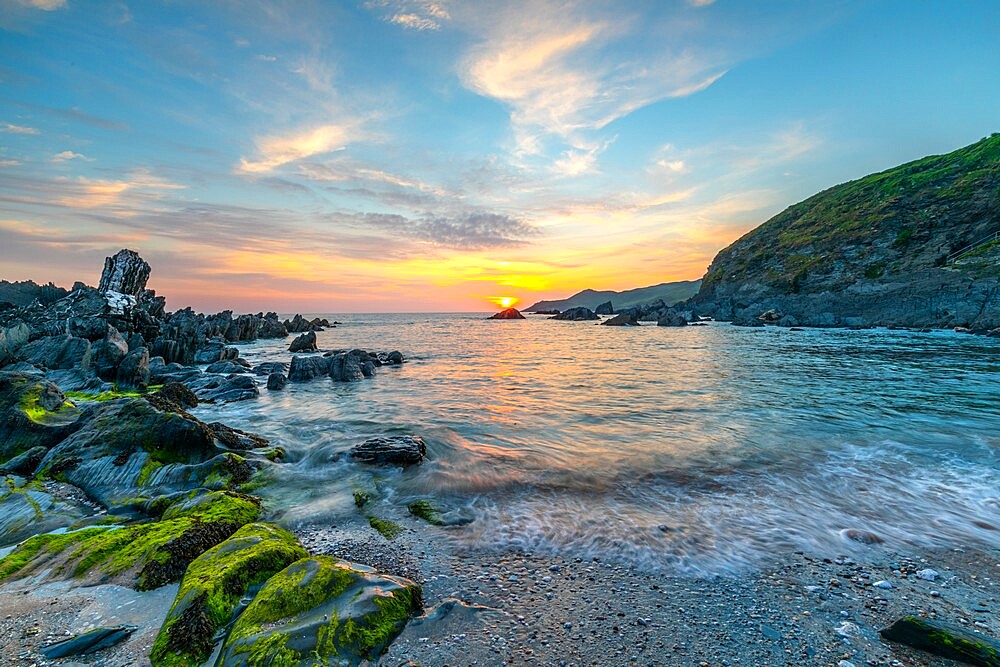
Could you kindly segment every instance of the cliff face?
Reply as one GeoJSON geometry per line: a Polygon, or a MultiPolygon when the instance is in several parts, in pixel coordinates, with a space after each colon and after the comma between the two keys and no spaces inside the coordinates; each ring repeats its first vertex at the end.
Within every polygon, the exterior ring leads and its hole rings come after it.
{"type": "Polygon", "coordinates": [[[932,156],[831,188],[783,211],[720,252],[710,266],[698,294],[687,304],[700,313],[738,322],[752,320],[774,309],[784,325],[855,326],[878,325],[928,327],[963,326],[986,330],[1000,326],[1000,241],[984,242],[1000,232],[1000,133],[971,145],[942,156],[932,156]]]}

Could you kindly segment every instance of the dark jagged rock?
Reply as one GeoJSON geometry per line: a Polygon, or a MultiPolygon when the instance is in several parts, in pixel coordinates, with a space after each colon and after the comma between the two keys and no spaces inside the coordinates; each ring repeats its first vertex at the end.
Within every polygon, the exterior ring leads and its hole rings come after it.
{"type": "Polygon", "coordinates": [[[267,389],[273,391],[284,389],[287,383],[286,377],[281,373],[273,373],[268,376],[267,383],[267,389]]]}
{"type": "Polygon", "coordinates": [[[219,336],[208,341],[194,353],[193,359],[194,363],[202,363],[209,364],[223,360],[234,359],[238,357],[238,349],[227,346],[225,341],[219,336]]]}
{"type": "Polygon", "coordinates": [[[222,374],[228,375],[231,374],[248,373],[248,368],[243,364],[239,363],[239,359],[221,361],[211,364],[205,368],[205,373],[222,374]]]}
{"type": "Polygon", "coordinates": [[[111,327],[104,338],[93,343],[91,347],[91,365],[98,377],[108,381],[114,380],[119,366],[129,352],[128,344],[117,330],[111,327]]]}
{"type": "Polygon", "coordinates": [[[146,342],[142,335],[137,332],[134,332],[128,337],[127,344],[128,351],[133,351],[141,347],[147,347],[146,342]]]}
{"type": "Polygon", "coordinates": [[[360,462],[376,464],[397,464],[406,465],[419,463],[426,455],[426,446],[421,436],[411,435],[396,435],[394,436],[380,436],[369,439],[351,449],[350,454],[351,458],[360,462]]]}
{"type": "Polygon", "coordinates": [[[261,436],[243,431],[226,425],[220,422],[212,422],[207,425],[209,429],[220,445],[232,450],[242,451],[246,451],[268,447],[269,441],[261,436]]]}
{"type": "Polygon", "coordinates": [[[210,402],[224,403],[250,399],[258,397],[260,392],[253,377],[239,374],[226,376],[204,374],[195,379],[188,380],[187,384],[193,389],[200,400],[210,402]]]}
{"type": "Polygon", "coordinates": [[[599,316],[588,308],[584,307],[574,307],[576,308],[571,308],[549,319],[555,320],[576,321],[599,320],[599,316]]]}
{"type": "Polygon", "coordinates": [[[602,322],[601,325],[608,326],[639,326],[639,323],[635,315],[631,313],[622,313],[602,322]]]}
{"type": "Polygon", "coordinates": [[[331,358],[320,356],[293,356],[291,362],[288,373],[288,380],[295,382],[309,380],[322,375],[329,375],[330,371],[331,358]]]}
{"type": "Polygon", "coordinates": [[[330,358],[329,375],[334,381],[354,381],[373,376],[375,372],[375,363],[369,353],[363,350],[356,349],[350,351],[337,354],[330,358]]]}
{"type": "Polygon", "coordinates": [[[118,366],[116,374],[116,382],[119,388],[127,388],[144,389],[149,386],[150,375],[149,358],[149,351],[145,348],[140,348],[128,353],[118,366]]]}
{"type": "Polygon", "coordinates": [[[293,340],[289,347],[289,351],[294,353],[299,352],[313,352],[317,351],[316,336],[316,332],[311,330],[300,335],[293,340]]]}
{"type": "Polygon", "coordinates": [[[103,294],[113,292],[138,298],[142,295],[152,268],[135,251],[124,249],[106,259],[98,290],[103,294]]]}
{"type": "Polygon", "coordinates": [[[276,373],[285,373],[289,368],[289,364],[284,362],[265,362],[253,367],[252,371],[255,375],[260,376],[270,375],[276,373]]]}
{"type": "Polygon", "coordinates": [[[169,403],[182,409],[192,408],[197,407],[199,401],[195,393],[184,384],[177,382],[170,382],[163,385],[160,389],[154,396],[158,396],[169,403]]]}
{"type": "Polygon", "coordinates": [[[657,321],[657,326],[670,327],[677,327],[686,326],[688,323],[688,319],[682,314],[673,310],[669,310],[660,315],[657,321]]]}
{"type": "Polygon", "coordinates": [[[23,361],[50,369],[66,369],[79,368],[86,371],[90,368],[91,352],[91,345],[88,340],[64,334],[41,338],[25,345],[19,350],[19,356],[23,361]]]}
{"type": "Polygon", "coordinates": [[[614,314],[614,309],[613,305],[611,301],[607,301],[600,304],[596,307],[594,312],[599,315],[610,315],[614,314]]]}
{"type": "Polygon", "coordinates": [[[86,655],[108,648],[128,639],[138,626],[126,625],[109,628],[97,628],[71,638],[59,641],[49,645],[40,647],[39,650],[48,660],[78,655],[86,655]]]}
{"type": "Polygon", "coordinates": [[[235,622],[220,654],[220,664],[229,667],[249,667],[253,665],[280,664],[294,667],[318,664],[356,665],[375,662],[384,649],[401,631],[410,617],[418,613],[422,608],[420,587],[409,580],[374,573],[371,569],[324,556],[314,556],[297,561],[269,579],[251,603],[235,622]]]}
{"type": "Polygon", "coordinates": [[[970,631],[960,626],[932,619],[915,616],[906,616],[879,631],[885,639],[911,646],[949,659],[980,667],[1000,667],[1000,641],[982,634],[970,631]]]}
{"type": "Polygon", "coordinates": [[[39,285],[29,280],[25,281],[11,282],[0,280],[0,302],[7,303],[10,307],[21,308],[30,305],[36,301],[44,306],[51,304],[66,296],[69,292],[65,289],[58,287],[51,282],[45,285],[39,285]]]}
{"type": "Polygon", "coordinates": [[[512,320],[525,319],[523,315],[515,308],[507,308],[489,317],[488,319],[495,320],[512,320]]]}
{"type": "Polygon", "coordinates": [[[10,326],[0,327],[0,367],[12,362],[17,358],[18,351],[29,341],[30,329],[24,322],[18,321],[10,324],[10,326]]]}
{"type": "Polygon", "coordinates": [[[47,447],[41,446],[36,446],[0,464],[0,473],[7,474],[12,474],[24,476],[30,476],[36,469],[48,451],[47,447]]]}
{"type": "Polygon", "coordinates": [[[285,326],[278,318],[277,314],[273,312],[269,312],[260,318],[259,328],[257,334],[258,338],[283,338],[287,336],[289,332],[285,326]]]}
{"type": "Polygon", "coordinates": [[[154,357],[150,359],[149,367],[150,369],[150,383],[154,385],[163,384],[170,382],[187,382],[205,375],[202,371],[196,367],[184,366],[175,362],[168,364],[164,364],[162,357],[154,357]]]}
{"type": "Polygon", "coordinates": [[[325,319],[315,318],[311,321],[307,320],[300,314],[296,314],[292,320],[285,320],[284,325],[288,333],[299,333],[311,331],[321,331],[332,326],[330,322],[325,319]]]}

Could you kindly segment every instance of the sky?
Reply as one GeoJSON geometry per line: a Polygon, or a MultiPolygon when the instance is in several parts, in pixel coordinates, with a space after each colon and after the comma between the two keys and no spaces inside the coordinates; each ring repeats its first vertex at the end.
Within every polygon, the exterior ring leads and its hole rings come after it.
{"type": "Polygon", "coordinates": [[[357,0],[341,2],[0,0],[0,279],[97,283],[104,258],[125,246],[137,250],[153,267],[150,283],[172,308],[338,312],[484,311],[506,296],[523,306],[589,288],[619,290],[702,276],[716,252],[784,208],[820,190],[925,155],[947,152],[1000,130],[1000,2],[738,0],[562,1],[357,0]]]}

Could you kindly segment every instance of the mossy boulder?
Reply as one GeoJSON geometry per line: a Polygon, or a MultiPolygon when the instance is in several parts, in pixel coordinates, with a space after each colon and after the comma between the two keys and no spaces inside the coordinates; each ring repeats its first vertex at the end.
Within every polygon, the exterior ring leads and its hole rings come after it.
{"type": "Polygon", "coordinates": [[[297,561],[268,580],[252,602],[235,623],[225,643],[218,663],[224,667],[247,667],[255,665],[309,666],[320,665],[356,666],[367,660],[374,662],[402,629],[411,616],[421,610],[421,592],[419,586],[409,580],[377,574],[369,568],[322,556],[314,556],[297,561]]]}
{"type": "Polygon", "coordinates": [[[958,625],[916,616],[906,616],[879,631],[885,639],[911,646],[946,658],[981,667],[1000,667],[1000,641],[982,634],[970,631],[958,625]]]}
{"type": "Polygon", "coordinates": [[[0,371],[0,463],[38,446],[49,448],[64,439],[77,429],[81,411],[66,398],[56,385],[37,376],[24,373],[0,371]]]}
{"type": "Polygon", "coordinates": [[[172,667],[202,663],[210,656],[217,631],[228,625],[242,598],[246,593],[292,563],[309,555],[290,532],[273,525],[254,522],[243,527],[227,540],[210,549],[194,560],[186,571],[176,598],[153,646],[151,657],[154,667],[172,667]]]}
{"type": "Polygon", "coordinates": [[[143,590],[149,590],[180,579],[191,562],[205,551],[228,538],[242,526],[256,520],[260,513],[259,501],[249,496],[225,492],[194,493],[170,505],[159,520],[118,527],[95,527],[68,533],[37,535],[25,541],[0,562],[0,579],[15,576],[24,576],[49,569],[49,577],[83,577],[92,582],[121,584],[143,590]]]}

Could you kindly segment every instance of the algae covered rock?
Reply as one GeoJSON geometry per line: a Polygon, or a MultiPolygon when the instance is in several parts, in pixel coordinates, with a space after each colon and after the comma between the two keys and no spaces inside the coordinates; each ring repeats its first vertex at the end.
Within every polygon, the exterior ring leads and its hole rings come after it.
{"type": "Polygon", "coordinates": [[[244,526],[228,539],[207,551],[193,561],[185,574],[176,598],[153,646],[151,658],[154,667],[196,664],[204,662],[211,653],[216,632],[228,625],[244,594],[290,564],[308,555],[291,533],[274,525],[255,523],[244,526]]]}
{"type": "Polygon", "coordinates": [[[85,577],[90,581],[102,583],[117,583],[141,590],[149,590],[180,579],[191,562],[205,551],[228,538],[242,526],[256,520],[260,513],[259,501],[249,496],[225,492],[192,493],[168,507],[159,520],[118,527],[98,527],[60,534],[49,533],[35,536],[22,543],[10,554],[0,561],[0,579],[31,574],[49,568],[49,577],[85,577]]]}
{"type": "Polygon", "coordinates": [[[0,371],[0,463],[38,446],[49,448],[65,438],[77,428],[77,421],[81,413],[72,403],[66,401],[64,394],[53,383],[25,373],[0,371]]]}
{"type": "Polygon", "coordinates": [[[322,556],[301,559],[268,580],[252,602],[235,623],[224,645],[218,664],[227,667],[240,667],[265,664],[295,666],[330,665],[355,666],[366,660],[375,660],[404,627],[409,618],[421,610],[421,592],[419,586],[409,580],[377,574],[369,568],[322,556]]]}
{"type": "Polygon", "coordinates": [[[960,626],[936,620],[914,616],[906,616],[879,631],[885,639],[911,646],[949,659],[983,667],[1000,667],[1000,641],[982,634],[970,631],[960,626]]]}

